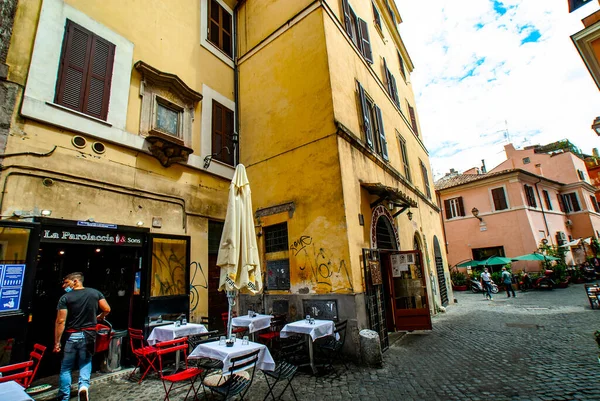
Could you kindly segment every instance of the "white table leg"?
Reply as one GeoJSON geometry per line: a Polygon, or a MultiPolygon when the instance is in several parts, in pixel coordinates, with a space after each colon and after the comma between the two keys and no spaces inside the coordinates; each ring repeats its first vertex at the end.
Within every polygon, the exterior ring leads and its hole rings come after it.
{"type": "Polygon", "coordinates": [[[313,346],[313,342],[311,337],[309,336],[311,335],[307,335],[306,334],[309,347],[310,366],[311,366],[314,375],[315,374],[316,375],[318,371],[314,363],[313,346]]]}
{"type": "Polygon", "coordinates": [[[173,371],[177,372],[179,370],[180,360],[180,350],[178,350],[177,352],[176,350],[175,363],[175,370],[173,371]]]}

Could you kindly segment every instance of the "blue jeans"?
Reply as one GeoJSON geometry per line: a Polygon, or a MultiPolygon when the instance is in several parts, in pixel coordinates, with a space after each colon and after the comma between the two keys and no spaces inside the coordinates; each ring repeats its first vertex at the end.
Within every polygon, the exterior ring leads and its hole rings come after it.
{"type": "Polygon", "coordinates": [[[64,354],[61,366],[59,380],[59,400],[64,401],[70,400],[71,372],[74,366],[76,359],[79,367],[79,383],[78,390],[83,386],[90,388],[90,379],[92,367],[92,355],[86,351],[86,341],[83,332],[71,333],[66,343],[64,349],[64,354]]]}
{"type": "Polygon", "coordinates": [[[491,300],[492,298],[492,287],[490,282],[488,281],[483,281],[484,290],[486,293],[486,297],[489,297],[491,300]]]}

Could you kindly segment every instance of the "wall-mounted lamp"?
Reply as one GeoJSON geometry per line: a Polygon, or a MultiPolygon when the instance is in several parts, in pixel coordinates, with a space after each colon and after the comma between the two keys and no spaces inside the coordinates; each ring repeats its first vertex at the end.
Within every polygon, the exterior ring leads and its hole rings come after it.
{"type": "Polygon", "coordinates": [[[52,213],[52,211],[50,210],[42,210],[41,213],[41,215],[47,217],[51,215],[52,213]]]}
{"type": "Polygon", "coordinates": [[[219,152],[215,153],[205,156],[203,165],[204,169],[208,169],[208,168],[210,165],[213,158],[220,155],[223,151],[224,149],[227,150],[227,154],[232,154],[227,146],[223,146],[219,152]]]}
{"type": "Polygon", "coordinates": [[[407,216],[409,220],[410,221],[411,221],[413,216],[413,214],[410,210],[407,212],[407,216]]]}
{"type": "Polygon", "coordinates": [[[545,238],[544,237],[541,241],[542,245],[546,246],[548,244],[548,240],[545,238]]]}
{"type": "Polygon", "coordinates": [[[598,136],[600,136],[600,116],[596,117],[591,127],[598,136]]]}
{"type": "Polygon", "coordinates": [[[143,226],[144,224],[144,222],[143,221],[139,221],[135,224],[138,226],[143,226]]]}
{"type": "Polygon", "coordinates": [[[475,206],[471,211],[471,212],[475,218],[476,217],[481,223],[483,218],[479,217],[479,211],[475,206]]]}

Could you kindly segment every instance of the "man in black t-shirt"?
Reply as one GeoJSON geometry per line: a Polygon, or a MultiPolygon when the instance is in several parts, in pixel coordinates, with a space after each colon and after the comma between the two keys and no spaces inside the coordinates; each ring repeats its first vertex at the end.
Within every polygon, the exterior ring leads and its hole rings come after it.
{"type": "Polygon", "coordinates": [[[59,400],[66,401],[70,400],[71,372],[77,359],[79,370],[79,379],[78,394],[80,400],[88,401],[89,397],[88,392],[92,366],[92,357],[94,350],[96,334],[96,321],[104,318],[110,312],[110,308],[102,293],[94,289],[83,287],[83,273],[75,272],[64,277],[62,286],[66,293],[60,298],[57,308],[57,316],[55,326],[55,339],[54,352],[59,353],[64,343],[64,352],[59,379],[59,400]]]}

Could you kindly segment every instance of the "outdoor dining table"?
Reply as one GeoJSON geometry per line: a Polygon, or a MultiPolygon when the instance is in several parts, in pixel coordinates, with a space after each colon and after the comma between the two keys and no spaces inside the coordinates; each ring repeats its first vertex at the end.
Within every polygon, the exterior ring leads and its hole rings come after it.
{"type": "Polygon", "coordinates": [[[194,359],[209,358],[219,360],[223,362],[222,374],[225,375],[229,374],[229,370],[232,358],[244,355],[254,351],[259,350],[257,363],[256,366],[258,369],[272,371],[275,369],[275,363],[267,347],[263,344],[250,341],[244,346],[242,340],[237,339],[232,347],[227,347],[225,344],[221,345],[219,341],[210,342],[197,345],[193,351],[189,354],[188,359],[194,359]]]}
{"type": "Polygon", "coordinates": [[[329,320],[316,320],[315,318],[314,323],[310,323],[305,320],[298,321],[286,324],[280,332],[280,338],[286,338],[296,334],[302,334],[306,336],[309,348],[310,365],[314,375],[317,373],[317,369],[314,363],[314,358],[313,343],[316,339],[334,334],[335,326],[334,322],[329,320]]]}
{"type": "Polygon", "coordinates": [[[236,317],[232,318],[232,325],[238,327],[247,327],[249,332],[251,336],[252,341],[255,341],[255,333],[263,329],[270,327],[272,315],[257,314],[253,317],[249,317],[248,315],[236,317]]]}
{"type": "MultiPolygon", "coordinates": [[[[152,331],[147,340],[149,345],[154,345],[158,342],[171,340],[192,335],[207,333],[208,331],[204,325],[193,323],[188,323],[185,325],[177,326],[173,323],[167,325],[155,327],[152,331]]],[[[176,352],[175,370],[179,369],[180,357],[180,351],[176,352]]]]}
{"type": "Polygon", "coordinates": [[[33,400],[25,391],[25,390],[21,385],[14,381],[8,381],[0,383],[0,400],[22,401],[26,401],[33,400]]]}

